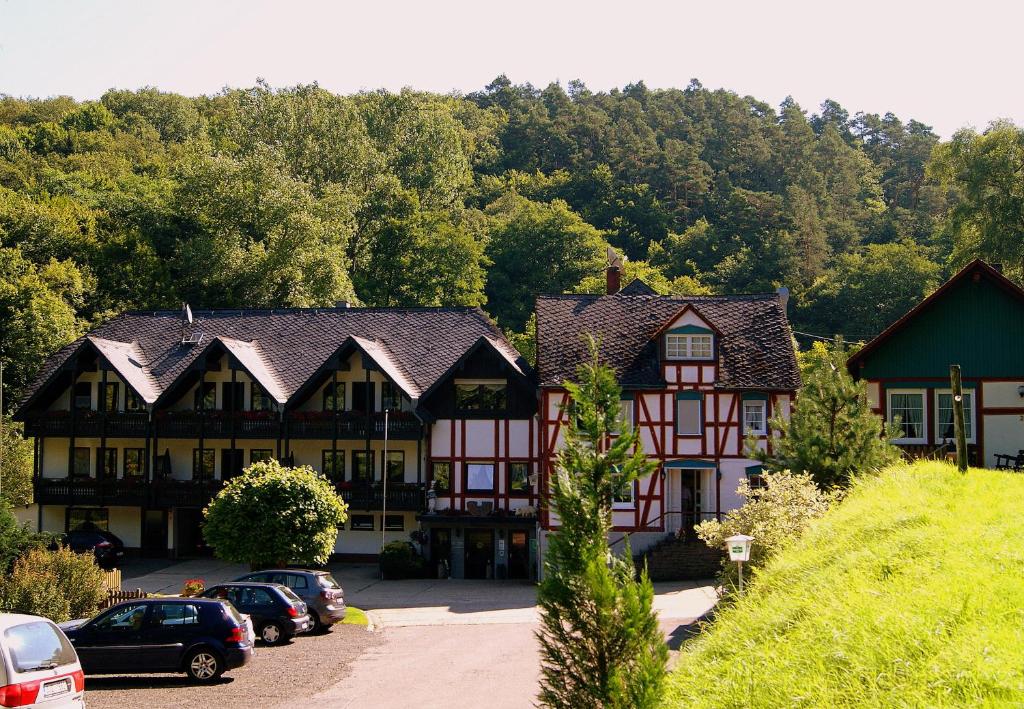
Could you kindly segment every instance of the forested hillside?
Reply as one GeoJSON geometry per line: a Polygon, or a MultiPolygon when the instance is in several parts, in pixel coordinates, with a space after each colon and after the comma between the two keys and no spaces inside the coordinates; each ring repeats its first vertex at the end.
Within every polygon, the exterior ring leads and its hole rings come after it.
{"type": "Polygon", "coordinates": [[[983,136],[964,131],[945,145],[920,121],[850,113],[830,100],[811,113],[789,100],[777,108],[724,90],[708,91],[695,81],[684,89],[649,90],[642,82],[606,93],[592,93],[579,81],[540,90],[499,77],[483,90],[463,96],[414,92],[335,95],[312,85],[276,90],[264,85],[194,99],[156,90],[110,91],[97,101],[0,99],[0,356],[6,364],[8,390],[15,395],[47,354],[105,316],[131,308],[314,306],[348,300],[369,305],[479,304],[511,332],[525,331],[536,293],[601,289],[606,243],[628,255],[625,282],[639,275],[664,293],[759,292],[786,285],[794,294],[791,317],[798,330],[857,339],[871,336],[931,289],[956,265],[978,254],[1003,262],[1019,277],[1021,263],[1021,131],[999,124],[983,136]]]}

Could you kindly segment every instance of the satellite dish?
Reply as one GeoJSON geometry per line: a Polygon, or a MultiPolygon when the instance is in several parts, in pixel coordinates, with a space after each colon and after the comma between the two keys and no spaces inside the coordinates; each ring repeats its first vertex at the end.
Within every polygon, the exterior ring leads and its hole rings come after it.
{"type": "Polygon", "coordinates": [[[608,245],[606,253],[608,267],[621,269],[623,264],[623,256],[618,253],[615,249],[608,245]]]}
{"type": "Polygon", "coordinates": [[[193,324],[193,317],[192,312],[189,305],[187,303],[183,305],[183,318],[189,325],[193,324]]]}

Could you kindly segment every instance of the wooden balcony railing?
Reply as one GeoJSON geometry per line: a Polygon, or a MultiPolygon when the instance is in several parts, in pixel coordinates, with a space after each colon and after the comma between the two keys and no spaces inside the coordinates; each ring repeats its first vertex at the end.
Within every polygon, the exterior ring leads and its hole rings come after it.
{"type": "Polygon", "coordinates": [[[160,411],[156,417],[156,435],[161,438],[198,438],[202,436],[208,438],[277,438],[281,435],[280,424],[276,413],[270,412],[186,411],[160,411]]]}
{"type": "Polygon", "coordinates": [[[76,410],[74,411],[48,411],[29,416],[25,423],[26,435],[31,437],[48,436],[68,437],[73,432],[78,437],[146,437],[149,424],[149,418],[147,412],[101,412],[89,410],[76,410]]]}
{"type": "Polygon", "coordinates": [[[35,501],[39,504],[68,505],[119,505],[165,507],[204,507],[222,487],[223,483],[219,480],[199,481],[162,480],[149,482],[141,478],[104,479],[86,478],[40,478],[35,480],[35,501]]]}
{"type": "MultiPolygon", "coordinates": [[[[370,438],[379,439],[384,438],[384,413],[373,413],[368,420],[365,413],[353,412],[306,412],[298,411],[285,414],[288,438],[330,440],[336,437],[340,439],[359,440],[366,438],[369,424],[370,438]]],[[[408,413],[388,415],[388,437],[397,440],[414,440],[422,436],[422,427],[420,421],[408,413]]]]}
{"type": "MultiPolygon", "coordinates": [[[[383,509],[384,491],[382,483],[376,482],[371,484],[361,483],[349,483],[338,486],[338,491],[342,498],[349,506],[351,510],[366,511],[383,509]]],[[[387,486],[387,509],[397,511],[421,511],[426,508],[425,489],[423,485],[415,483],[393,483],[389,482],[387,486]]]]}

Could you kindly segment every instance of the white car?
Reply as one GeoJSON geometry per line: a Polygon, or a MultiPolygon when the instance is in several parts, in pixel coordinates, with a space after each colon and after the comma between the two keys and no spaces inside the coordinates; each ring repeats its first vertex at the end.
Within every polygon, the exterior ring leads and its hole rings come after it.
{"type": "Polygon", "coordinates": [[[51,620],[31,615],[0,613],[0,707],[38,707],[42,709],[84,709],[84,676],[76,651],[62,631],[51,620]]]}

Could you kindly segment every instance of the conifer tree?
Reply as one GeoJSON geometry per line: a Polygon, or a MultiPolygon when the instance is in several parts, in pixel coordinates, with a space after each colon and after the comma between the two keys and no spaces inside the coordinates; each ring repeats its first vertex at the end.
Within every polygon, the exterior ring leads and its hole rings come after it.
{"type": "Polygon", "coordinates": [[[571,397],[568,428],[551,482],[550,508],[559,526],[551,536],[545,560],[545,574],[537,598],[542,611],[539,635],[542,659],[541,706],[564,708],[655,707],[660,701],[668,652],[652,608],[653,589],[645,568],[637,581],[628,541],[621,556],[610,551],[607,538],[612,529],[612,502],[615,494],[653,470],[640,445],[638,433],[625,425],[620,415],[620,392],[613,371],[599,363],[596,346],[591,342],[592,360],[578,370],[579,383],[565,383],[571,397]],[[609,436],[613,431],[622,431],[616,439],[609,436]]]}
{"type": "Polygon", "coordinates": [[[772,472],[787,470],[797,473],[809,473],[821,488],[841,487],[847,485],[854,473],[879,469],[895,461],[899,456],[899,450],[890,443],[892,433],[879,416],[872,412],[867,401],[866,386],[863,382],[855,382],[846,369],[847,350],[838,338],[834,343],[817,342],[811,351],[802,355],[802,374],[804,380],[789,421],[777,415],[771,422],[772,429],[782,435],[774,440],[772,454],[754,450],[752,454],[772,472]]]}

